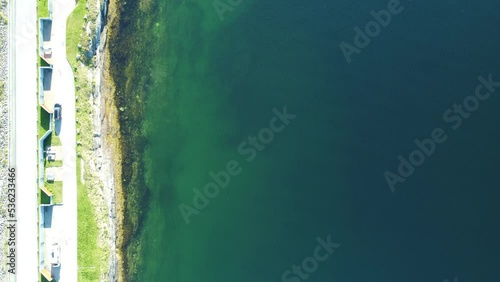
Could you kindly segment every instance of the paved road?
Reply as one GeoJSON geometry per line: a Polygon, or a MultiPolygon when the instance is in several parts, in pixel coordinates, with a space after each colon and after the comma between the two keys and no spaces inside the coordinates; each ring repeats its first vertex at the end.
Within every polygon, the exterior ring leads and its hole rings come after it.
{"type": "MultiPolygon", "coordinates": [[[[11,100],[12,105],[11,109],[15,109],[12,114],[13,136],[12,140],[15,144],[12,148],[11,164],[17,168],[17,217],[18,221],[17,240],[18,247],[17,252],[17,281],[25,282],[38,281],[37,208],[37,108],[38,102],[36,94],[37,81],[36,28],[36,0],[17,0],[10,2],[11,15],[9,21],[12,28],[10,35],[10,53],[11,100]]],[[[57,228],[56,239],[60,241],[61,247],[61,267],[54,273],[61,282],[68,281],[72,282],[77,281],[77,220],[76,187],[76,163],[75,150],[76,140],[75,117],[75,97],[72,71],[66,59],[65,48],[65,39],[66,19],[76,4],[73,0],[53,0],[53,35],[54,73],[52,86],[55,92],[57,101],[63,104],[63,122],[57,126],[61,126],[60,135],[65,157],[63,170],[64,186],[64,205],[55,207],[53,213],[57,213],[52,224],[57,228]]]]}
{"type": "Polygon", "coordinates": [[[75,6],[74,0],[53,0],[52,47],[53,45],[53,75],[52,85],[55,96],[55,101],[62,105],[62,119],[55,122],[55,129],[59,134],[63,148],[63,205],[54,207],[53,211],[52,228],[55,235],[55,239],[59,241],[61,248],[61,267],[56,271],[52,272],[57,281],[64,282],[77,282],[77,195],[76,164],[76,132],[74,79],[72,70],[66,58],[66,21],[69,14],[71,13],[75,6]]]}
{"type": "Polygon", "coordinates": [[[15,164],[17,171],[17,217],[18,221],[17,240],[17,256],[18,266],[17,281],[24,282],[38,281],[37,228],[37,119],[36,76],[36,0],[16,0],[9,2],[15,14],[11,16],[10,23],[14,28],[10,43],[10,52],[15,51],[14,62],[9,63],[15,67],[10,69],[15,85],[13,89],[15,97],[15,164]]]}

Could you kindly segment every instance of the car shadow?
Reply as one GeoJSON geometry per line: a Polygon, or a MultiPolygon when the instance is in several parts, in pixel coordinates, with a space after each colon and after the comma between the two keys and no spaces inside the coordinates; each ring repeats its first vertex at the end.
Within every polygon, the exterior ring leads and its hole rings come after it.
{"type": "Polygon", "coordinates": [[[55,267],[51,266],[51,273],[54,280],[55,281],[59,281],[60,279],[60,270],[62,266],[61,265],[57,267],[55,267]]]}
{"type": "Polygon", "coordinates": [[[56,136],[59,136],[61,130],[62,120],[63,119],[58,119],[60,120],[55,120],[54,123],[54,132],[56,136]]]}

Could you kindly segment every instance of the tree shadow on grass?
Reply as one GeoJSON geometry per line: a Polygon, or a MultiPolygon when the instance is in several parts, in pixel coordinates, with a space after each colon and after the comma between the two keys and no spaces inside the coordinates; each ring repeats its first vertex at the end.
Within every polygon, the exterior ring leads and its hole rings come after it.
{"type": "Polygon", "coordinates": [[[48,113],[43,109],[41,109],[40,112],[40,118],[39,116],[41,127],[46,131],[48,131],[50,126],[50,114],[48,113]]]}
{"type": "Polygon", "coordinates": [[[45,150],[49,147],[51,147],[53,142],[52,143],[52,138],[53,138],[52,134],[51,134],[47,136],[44,142],[44,150],[45,150]]]}

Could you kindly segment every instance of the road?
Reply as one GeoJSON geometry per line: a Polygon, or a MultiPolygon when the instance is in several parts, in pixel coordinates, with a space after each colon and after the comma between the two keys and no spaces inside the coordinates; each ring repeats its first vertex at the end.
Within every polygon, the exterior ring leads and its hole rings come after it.
{"type": "MultiPolygon", "coordinates": [[[[37,13],[35,0],[16,0],[9,2],[10,13],[9,17],[10,29],[9,53],[10,63],[9,74],[10,80],[9,100],[11,112],[11,154],[10,161],[12,166],[16,167],[17,175],[17,217],[18,221],[17,238],[17,276],[15,281],[11,277],[9,281],[34,282],[39,280],[38,263],[37,221],[38,217],[37,207],[38,203],[37,198],[37,108],[38,104],[37,91],[37,48],[36,33],[37,13]]],[[[54,207],[55,216],[53,226],[58,227],[56,239],[60,241],[61,247],[61,266],[54,275],[61,282],[72,282],[77,281],[77,207],[76,184],[76,156],[75,99],[73,74],[65,54],[66,19],[73,9],[76,3],[72,0],[53,0],[53,35],[54,73],[52,85],[58,102],[64,106],[63,120],[60,124],[60,136],[64,151],[63,184],[63,197],[64,205],[54,207]]]]}
{"type": "Polygon", "coordinates": [[[9,2],[11,11],[9,22],[13,29],[10,33],[10,44],[9,48],[11,61],[9,63],[11,67],[8,74],[12,77],[10,95],[15,97],[14,105],[10,109],[15,111],[14,115],[13,134],[15,134],[15,147],[12,151],[15,156],[12,165],[16,167],[17,173],[17,237],[17,281],[24,282],[38,281],[37,226],[37,126],[36,65],[37,61],[36,48],[36,0],[16,0],[9,2]]]}
{"type": "Polygon", "coordinates": [[[74,76],[66,57],[66,21],[69,14],[71,13],[75,6],[74,0],[53,0],[52,44],[53,50],[53,68],[52,85],[55,96],[55,102],[62,104],[62,119],[55,122],[55,131],[59,133],[63,150],[63,205],[54,206],[53,210],[52,227],[56,235],[54,239],[59,241],[61,248],[61,265],[58,270],[52,272],[55,279],[60,282],[77,282],[77,190],[76,167],[76,130],[74,76]]]}

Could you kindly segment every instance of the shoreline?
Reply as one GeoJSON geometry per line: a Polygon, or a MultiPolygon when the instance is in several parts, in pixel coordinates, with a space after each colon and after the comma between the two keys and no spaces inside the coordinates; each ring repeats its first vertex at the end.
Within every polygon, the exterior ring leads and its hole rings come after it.
{"type": "Polygon", "coordinates": [[[107,42],[102,50],[102,60],[100,60],[100,75],[102,83],[100,87],[100,110],[102,114],[100,120],[103,150],[107,163],[107,169],[100,175],[105,191],[109,190],[114,197],[114,216],[112,225],[114,230],[112,246],[115,254],[109,257],[110,269],[110,278],[114,272],[115,281],[132,281],[140,263],[140,251],[138,247],[138,242],[144,207],[146,207],[147,199],[140,189],[145,190],[144,177],[142,167],[142,156],[144,144],[140,128],[142,124],[143,116],[142,103],[137,101],[136,91],[142,91],[134,86],[141,85],[141,81],[133,83],[135,79],[142,80],[141,76],[135,76],[135,51],[140,49],[128,40],[134,41],[134,36],[141,36],[134,27],[124,31],[121,25],[136,19],[136,12],[133,8],[133,4],[127,2],[127,9],[123,8],[121,0],[109,1],[106,23],[105,37],[107,42]]]}
{"type": "Polygon", "coordinates": [[[120,179],[116,182],[117,210],[117,231],[116,244],[118,263],[119,281],[134,281],[142,268],[141,246],[142,230],[149,202],[149,190],[146,185],[145,170],[143,161],[147,141],[143,132],[143,126],[147,92],[153,83],[151,63],[143,58],[153,58],[152,53],[159,48],[150,28],[155,25],[155,10],[158,4],[152,1],[138,2],[126,2],[122,0],[117,0],[110,3],[108,17],[108,42],[105,53],[109,56],[105,61],[107,65],[104,70],[108,92],[105,104],[109,126],[114,132],[108,136],[113,153],[115,179],[120,179]]]}
{"type": "Polygon", "coordinates": [[[93,101],[94,113],[93,118],[94,138],[95,142],[99,145],[95,156],[90,159],[98,160],[97,164],[92,169],[98,176],[102,185],[102,191],[108,213],[107,222],[102,222],[107,228],[109,237],[104,240],[107,245],[106,249],[110,251],[108,260],[109,262],[109,270],[107,274],[109,281],[119,281],[119,267],[120,255],[116,244],[118,233],[120,202],[121,197],[119,197],[121,189],[120,182],[115,180],[121,178],[118,168],[121,166],[121,159],[116,140],[119,135],[119,124],[116,124],[116,108],[112,100],[108,96],[113,92],[114,86],[108,76],[109,60],[105,59],[109,56],[109,51],[106,43],[108,30],[106,26],[100,36],[101,40],[97,54],[98,62],[98,66],[95,70],[97,98],[93,101]]]}
{"type": "Polygon", "coordinates": [[[121,185],[121,175],[122,159],[120,141],[121,137],[120,130],[120,125],[118,121],[118,110],[113,97],[116,88],[112,77],[110,73],[111,68],[109,42],[112,38],[112,32],[109,27],[118,16],[115,1],[108,1],[108,12],[106,16],[106,25],[100,37],[105,39],[104,46],[99,46],[101,58],[99,66],[97,71],[99,79],[96,86],[100,93],[100,104],[98,108],[101,113],[100,119],[93,121],[101,126],[100,132],[103,139],[103,150],[106,161],[104,165],[108,167],[107,172],[100,175],[101,180],[104,185],[104,190],[108,190],[111,197],[114,201],[108,203],[113,206],[114,213],[114,217],[112,221],[112,230],[110,247],[113,252],[109,259],[109,281],[124,281],[123,270],[123,257],[119,242],[122,233],[121,228],[123,220],[123,189],[121,185]]]}
{"type": "Polygon", "coordinates": [[[98,281],[124,281],[121,272],[122,257],[118,243],[120,236],[123,200],[121,189],[121,172],[120,133],[117,112],[113,97],[115,87],[113,79],[109,74],[111,68],[109,46],[110,29],[109,24],[116,15],[116,2],[106,0],[89,0],[86,5],[91,17],[96,15],[92,22],[93,28],[88,29],[86,36],[92,42],[87,51],[82,57],[93,54],[94,63],[88,65],[89,61],[77,59],[76,64],[72,66],[76,78],[84,79],[76,85],[77,91],[77,112],[83,112],[77,120],[77,149],[79,172],[79,180],[81,184],[78,189],[82,189],[92,207],[92,212],[97,229],[97,246],[99,254],[96,263],[98,274],[98,281]],[[89,115],[85,117],[88,111],[89,115]]]}
{"type": "Polygon", "coordinates": [[[94,141],[98,144],[98,148],[95,152],[97,156],[90,158],[98,161],[98,165],[91,168],[98,176],[102,185],[102,191],[108,213],[107,222],[98,222],[98,225],[104,225],[104,229],[108,232],[108,237],[102,238],[109,251],[108,264],[108,271],[102,271],[106,275],[100,280],[115,281],[127,281],[125,273],[126,266],[125,255],[126,245],[123,241],[127,241],[124,228],[125,214],[125,200],[122,173],[124,169],[122,159],[124,155],[123,148],[123,143],[128,141],[122,139],[122,129],[120,121],[120,113],[116,98],[117,88],[112,73],[115,66],[111,61],[112,57],[110,46],[114,39],[115,32],[120,32],[115,24],[120,22],[120,10],[118,1],[107,1],[107,13],[104,14],[105,20],[96,53],[98,63],[93,75],[96,79],[96,96],[93,102],[93,129],[99,134],[94,134],[94,141]]]}
{"type": "Polygon", "coordinates": [[[116,89],[113,78],[110,73],[111,68],[109,44],[105,41],[111,40],[111,32],[108,27],[108,23],[112,23],[118,16],[114,0],[108,3],[107,23],[101,35],[101,43],[98,53],[100,56],[99,65],[96,71],[98,79],[96,86],[98,90],[100,99],[97,107],[100,114],[99,118],[94,118],[94,124],[100,126],[100,132],[102,139],[103,162],[102,165],[107,168],[101,171],[100,178],[104,186],[104,191],[108,191],[108,207],[112,210],[111,227],[111,235],[112,241],[108,242],[112,251],[109,260],[110,271],[108,276],[110,281],[124,281],[123,270],[123,256],[119,244],[120,239],[122,232],[121,228],[124,214],[123,208],[124,204],[123,191],[121,179],[122,158],[120,142],[121,137],[120,130],[120,124],[118,121],[118,108],[113,97],[116,89]]]}

